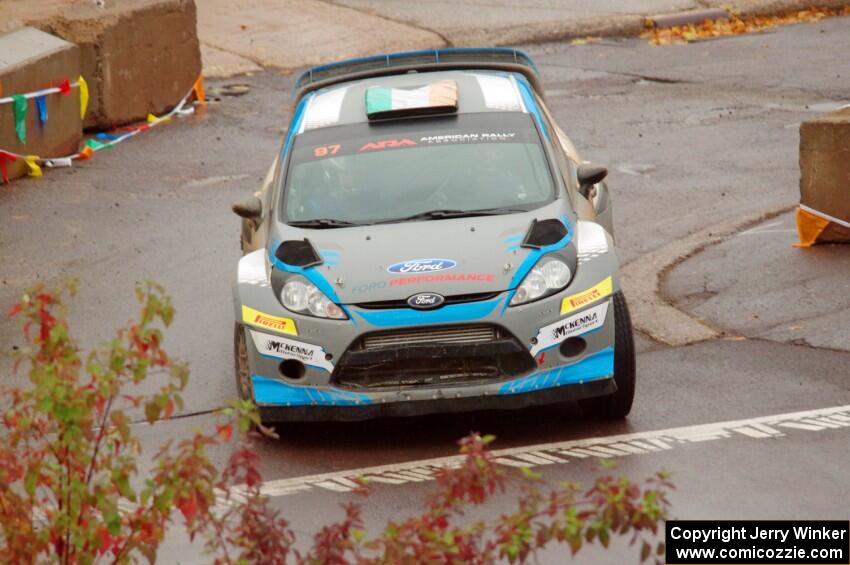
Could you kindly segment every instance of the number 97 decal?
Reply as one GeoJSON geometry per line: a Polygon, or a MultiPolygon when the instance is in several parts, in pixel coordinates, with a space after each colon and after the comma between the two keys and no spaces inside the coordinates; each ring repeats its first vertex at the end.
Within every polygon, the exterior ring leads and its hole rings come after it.
{"type": "Polygon", "coordinates": [[[329,155],[333,155],[337,154],[341,146],[340,144],[332,144],[332,145],[316,147],[314,150],[314,157],[325,157],[329,155]]]}

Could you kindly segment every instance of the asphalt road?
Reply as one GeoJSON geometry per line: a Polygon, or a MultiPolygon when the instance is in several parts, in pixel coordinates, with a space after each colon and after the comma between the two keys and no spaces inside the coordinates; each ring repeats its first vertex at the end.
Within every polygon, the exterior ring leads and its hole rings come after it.
{"type": "MultiPolygon", "coordinates": [[[[660,346],[648,336],[639,336],[638,389],[633,413],[625,423],[609,424],[582,421],[571,407],[343,424],[287,426],[281,440],[259,444],[268,488],[303,537],[340,513],[338,504],[353,500],[344,480],[368,467],[401,463],[402,478],[387,467],[373,471],[384,478],[368,503],[367,519],[373,527],[388,517],[403,515],[432,488],[420,461],[454,454],[454,440],[473,430],[497,435],[496,449],[518,448],[508,459],[538,466],[547,480],[591,481],[598,466],[596,457],[564,454],[578,440],[605,445],[608,436],[625,434],[625,443],[644,435],[660,442],[617,455],[619,470],[638,479],[664,467],[674,473],[674,513],[679,518],[847,518],[850,405],[850,354],[846,345],[850,292],[823,292],[818,308],[817,339],[800,341],[778,332],[807,317],[804,307],[777,315],[806,282],[787,273],[807,272],[812,255],[787,253],[795,234],[787,231],[770,232],[770,245],[755,237],[738,236],[679,265],[664,287],[673,301],[727,331],[725,338],[676,348],[660,346]],[[793,263],[781,280],[788,291],[747,306],[777,260],[793,263]],[[744,324],[742,312],[776,318],[776,325],[744,324]],[[699,294],[704,281],[709,281],[711,294],[699,294]]],[[[85,347],[103,340],[134,314],[133,281],[154,277],[171,292],[179,313],[166,341],[171,353],[191,362],[192,372],[183,419],[137,428],[147,446],[213,424],[209,413],[236,395],[233,382],[231,282],[239,255],[237,218],[229,212],[229,203],[255,190],[280,145],[290,109],[291,78],[269,73],[208,85],[247,83],[251,91],[240,97],[223,96],[203,115],[156,129],[74,168],[50,172],[42,180],[22,180],[0,190],[4,220],[0,225],[0,309],[5,310],[32,281],[57,282],[65,273],[79,276],[83,284],[71,310],[77,336],[85,347]]],[[[850,19],[843,18],[761,34],[681,46],[653,47],[639,40],[609,41],[580,46],[553,44],[528,49],[542,69],[550,108],[586,158],[609,165],[615,202],[620,259],[626,264],[669,242],[722,221],[794,204],[798,196],[798,122],[850,100],[850,74],[843,54],[850,52],[850,19]]],[[[837,285],[846,284],[850,248],[832,247],[819,252],[818,272],[837,285]]],[[[579,562],[637,562],[637,551],[617,544],[612,551],[586,553],[579,562]]],[[[21,344],[15,324],[0,320],[0,342],[5,352],[21,344]]],[[[173,543],[173,561],[193,562],[191,549],[173,543]]],[[[484,511],[493,517],[509,506],[502,497],[484,511]]],[[[546,553],[542,562],[561,562],[559,553],[546,553]]]]}

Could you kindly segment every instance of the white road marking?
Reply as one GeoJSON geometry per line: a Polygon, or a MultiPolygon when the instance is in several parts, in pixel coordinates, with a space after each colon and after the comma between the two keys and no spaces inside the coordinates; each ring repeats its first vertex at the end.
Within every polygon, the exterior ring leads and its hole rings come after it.
{"type": "MultiPolygon", "coordinates": [[[[622,457],[674,449],[682,445],[739,437],[750,439],[780,439],[787,435],[775,427],[809,431],[850,428],[850,405],[818,409],[745,419],[610,436],[606,436],[495,450],[491,453],[498,463],[514,467],[528,467],[564,464],[574,459],[622,457]]],[[[349,492],[357,488],[354,479],[365,478],[375,483],[394,485],[433,480],[435,469],[461,466],[464,457],[456,456],[443,457],[269,481],[262,486],[262,493],[273,498],[309,491],[317,487],[336,492],[349,492]]]]}
{"type": "Polygon", "coordinates": [[[742,231],[739,235],[747,235],[760,232],[765,230],[769,230],[778,226],[784,222],[782,220],[774,221],[742,231]]]}

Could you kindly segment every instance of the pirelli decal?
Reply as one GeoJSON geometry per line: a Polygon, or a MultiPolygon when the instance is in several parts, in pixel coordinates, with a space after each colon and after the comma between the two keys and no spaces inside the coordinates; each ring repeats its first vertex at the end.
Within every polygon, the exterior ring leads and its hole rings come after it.
{"type": "Polygon", "coordinates": [[[575,311],[612,294],[613,288],[613,283],[612,278],[610,276],[585,291],[566,297],[562,300],[560,314],[563,315],[575,311]]]}
{"type": "Polygon", "coordinates": [[[287,318],[269,315],[244,305],[242,305],[242,316],[243,322],[250,325],[267,329],[280,333],[294,335],[298,335],[297,329],[294,320],[287,318]]]}

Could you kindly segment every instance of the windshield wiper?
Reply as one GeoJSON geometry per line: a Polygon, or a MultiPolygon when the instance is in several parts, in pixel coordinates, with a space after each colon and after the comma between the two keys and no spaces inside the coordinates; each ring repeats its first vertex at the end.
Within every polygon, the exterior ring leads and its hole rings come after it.
{"type": "Polygon", "coordinates": [[[291,221],[287,224],[294,227],[311,228],[333,228],[357,226],[362,224],[349,221],[330,218],[319,218],[318,219],[291,221]]]}
{"type": "Polygon", "coordinates": [[[511,208],[491,208],[489,209],[463,210],[443,209],[432,210],[405,217],[380,221],[375,223],[390,223],[411,221],[418,220],[430,220],[469,217],[499,215],[520,212],[527,212],[523,209],[511,208]]]}

